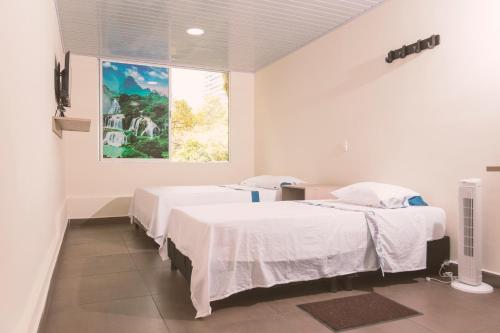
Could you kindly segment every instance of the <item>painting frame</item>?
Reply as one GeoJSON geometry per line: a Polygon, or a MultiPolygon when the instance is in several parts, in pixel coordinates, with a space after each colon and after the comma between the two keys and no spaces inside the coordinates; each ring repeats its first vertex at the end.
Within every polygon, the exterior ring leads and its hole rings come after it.
{"type": "MultiPolygon", "coordinates": [[[[99,129],[98,133],[99,137],[98,143],[99,147],[99,160],[108,162],[117,161],[153,161],[157,162],[161,161],[166,162],[170,162],[171,100],[171,66],[160,64],[133,61],[111,58],[99,58],[98,64],[99,68],[99,129]],[[159,129],[157,141],[164,143],[159,146],[161,150],[161,156],[158,156],[158,147],[154,147],[157,155],[154,156],[148,152],[137,151],[143,155],[129,156],[109,156],[109,145],[105,144],[108,140],[105,136],[110,131],[115,131],[115,129],[109,127],[109,120],[104,117],[110,115],[109,110],[106,113],[106,107],[109,107],[109,102],[106,101],[105,92],[106,87],[104,68],[110,66],[105,63],[112,65],[118,65],[124,68],[135,68],[139,73],[146,68],[160,72],[164,71],[165,75],[164,82],[166,86],[160,89],[164,94],[155,91],[156,95],[161,96],[158,99],[166,98],[166,103],[162,116],[167,125],[160,123],[160,126],[154,123],[155,119],[142,114],[134,118],[147,118],[154,124],[151,130],[148,129],[146,135],[156,139],[156,134],[149,134],[155,132],[157,127],[159,129]],[[146,157],[144,153],[148,153],[146,157]]],[[[135,127],[135,136],[139,137],[139,141],[144,142],[143,133],[148,125],[144,125],[144,120],[141,124],[141,133],[137,133],[139,126],[135,127]]],[[[129,117],[128,121],[122,120],[127,125],[120,130],[125,133],[130,131],[131,121],[129,117]]],[[[141,99],[143,93],[139,92],[135,97],[141,99]]],[[[122,93],[130,98],[134,94],[122,93]]],[[[121,97],[122,94],[121,90],[116,92],[121,97]]],[[[156,106],[164,104],[156,102],[156,106]]],[[[151,91],[148,96],[152,95],[154,91],[151,91]]],[[[146,90],[143,85],[141,90],[146,90]]],[[[158,81],[161,80],[158,76],[158,81]]],[[[144,112],[144,109],[139,112],[144,112]]]]}

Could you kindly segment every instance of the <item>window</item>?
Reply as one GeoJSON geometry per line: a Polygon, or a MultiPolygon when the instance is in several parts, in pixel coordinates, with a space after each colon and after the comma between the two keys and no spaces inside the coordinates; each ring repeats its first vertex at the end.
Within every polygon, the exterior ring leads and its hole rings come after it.
{"type": "Polygon", "coordinates": [[[205,71],[177,68],[171,68],[172,81],[171,132],[171,159],[175,161],[197,161],[201,162],[216,161],[228,161],[229,156],[228,147],[228,99],[229,79],[227,73],[205,71]]]}
{"type": "Polygon", "coordinates": [[[229,80],[228,73],[144,65],[107,61],[101,61],[101,145],[102,158],[170,159],[174,161],[191,161],[195,162],[228,161],[229,157],[228,144],[228,98],[229,80]]]}

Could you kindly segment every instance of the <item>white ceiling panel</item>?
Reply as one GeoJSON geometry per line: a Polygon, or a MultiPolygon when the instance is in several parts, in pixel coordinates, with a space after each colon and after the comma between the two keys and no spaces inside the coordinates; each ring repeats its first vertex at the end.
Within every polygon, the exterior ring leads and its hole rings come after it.
{"type": "Polygon", "coordinates": [[[380,4],[384,0],[55,0],[57,4],[64,48],[78,54],[145,62],[215,69],[254,72],[332,30],[349,20],[380,4]],[[193,27],[202,28],[206,33],[201,36],[187,35],[186,30],[193,27]]]}

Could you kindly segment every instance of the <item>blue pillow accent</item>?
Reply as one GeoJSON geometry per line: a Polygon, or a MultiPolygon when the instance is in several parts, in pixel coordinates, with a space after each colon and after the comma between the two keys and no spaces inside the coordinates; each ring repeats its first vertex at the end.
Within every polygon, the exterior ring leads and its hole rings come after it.
{"type": "Polygon", "coordinates": [[[260,202],[260,196],[259,191],[251,191],[252,201],[253,202],[260,202]]]}
{"type": "Polygon", "coordinates": [[[415,196],[409,199],[408,200],[408,204],[411,206],[428,206],[428,205],[423,199],[421,196],[415,196]]]}

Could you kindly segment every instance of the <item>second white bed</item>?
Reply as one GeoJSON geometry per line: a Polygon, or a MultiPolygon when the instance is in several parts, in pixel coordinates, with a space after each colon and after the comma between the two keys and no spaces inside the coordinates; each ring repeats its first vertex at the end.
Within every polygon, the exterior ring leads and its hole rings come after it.
{"type": "MultiPolygon", "coordinates": [[[[210,302],[244,290],[298,281],[305,281],[377,269],[385,265],[386,272],[425,269],[425,251],[426,241],[443,238],[445,230],[445,215],[443,209],[432,207],[411,207],[399,209],[378,209],[334,203],[336,207],[332,207],[333,202],[320,201],[314,202],[294,202],[286,201],[251,205],[245,204],[181,207],[172,210],[166,236],[175,243],[178,250],[191,259],[192,264],[191,287],[191,299],[197,311],[197,318],[211,314],[210,302]],[[376,216],[379,220],[370,224],[368,215],[376,216]],[[387,257],[381,260],[381,253],[387,257]]],[[[166,247],[162,247],[162,257],[166,256],[166,247]]]]}
{"type": "Polygon", "coordinates": [[[159,245],[163,244],[164,236],[168,225],[170,212],[173,207],[203,205],[221,203],[230,203],[260,201],[260,202],[281,200],[281,190],[275,190],[239,185],[225,185],[223,186],[211,185],[205,186],[165,186],[145,187],[136,189],[129,208],[129,216],[137,220],[143,227],[146,231],[147,235],[154,239],[159,245]],[[258,191],[258,201],[253,194],[258,191]]]}

